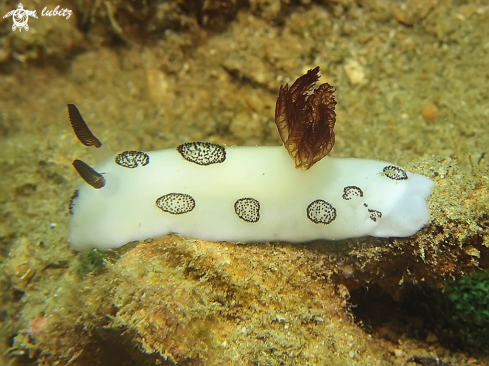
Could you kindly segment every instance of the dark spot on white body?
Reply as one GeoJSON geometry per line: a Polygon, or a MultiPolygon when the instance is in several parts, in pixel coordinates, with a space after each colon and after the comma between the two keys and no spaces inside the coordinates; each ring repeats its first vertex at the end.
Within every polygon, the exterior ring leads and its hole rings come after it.
{"type": "Polygon", "coordinates": [[[116,164],[120,165],[120,166],[133,169],[141,165],[142,166],[148,165],[150,160],[148,154],[144,152],[140,151],[124,151],[116,156],[115,160],[116,164]]]}
{"type": "Polygon", "coordinates": [[[391,165],[390,165],[383,168],[383,174],[389,178],[393,180],[407,180],[408,178],[407,174],[404,170],[399,167],[391,165]]]}
{"type": "Polygon", "coordinates": [[[241,198],[236,201],[234,205],[235,212],[239,218],[247,222],[251,223],[255,223],[259,221],[260,217],[260,205],[258,200],[251,198],[241,198]]]}
{"type": "Polygon", "coordinates": [[[382,217],[382,213],[380,211],[371,209],[368,209],[368,211],[370,214],[370,219],[375,222],[382,217]]]}
{"type": "Polygon", "coordinates": [[[190,195],[181,193],[171,193],[160,197],[156,201],[156,206],[165,212],[176,215],[187,213],[193,210],[196,204],[194,199],[190,195]]]}
{"type": "Polygon", "coordinates": [[[69,210],[69,212],[72,216],[74,213],[75,201],[78,197],[79,195],[79,191],[77,190],[75,190],[72,195],[70,199],[68,208],[69,210]]]}
{"type": "Polygon", "coordinates": [[[343,199],[346,200],[350,200],[354,197],[363,197],[363,192],[359,187],[355,186],[348,186],[344,187],[344,192],[342,196],[343,199]]]}
{"type": "Polygon", "coordinates": [[[177,150],[184,159],[188,161],[196,164],[205,166],[224,162],[226,158],[226,152],[224,147],[220,145],[206,142],[193,142],[189,143],[185,143],[178,146],[177,150]]]}
{"type": "Polygon", "coordinates": [[[314,200],[307,208],[307,217],[313,222],[317,224],[321,223],[322,224],[328,224],[335,220],[336,216],[336,209],[329,203],[323,200],[314,200]]]}

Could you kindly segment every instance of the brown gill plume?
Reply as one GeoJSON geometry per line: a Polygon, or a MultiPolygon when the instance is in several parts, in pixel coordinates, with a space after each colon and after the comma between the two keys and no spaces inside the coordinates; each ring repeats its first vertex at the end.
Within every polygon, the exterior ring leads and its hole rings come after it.
{"type": "Polygon", "coordinates": [[[294,161],[296,168],[306,170],[327,155],[333,147],[335,140],[334,127],[336,120],[335,108],[336,104],[334,87],[326,83],[320,85],[316,90],[314,87],[319,78],[320,67],[318,66],[297,79],[289,88],[288,84],[281,86],[276,104],[275,115],[275,123],[285,147],[294,161]]]}

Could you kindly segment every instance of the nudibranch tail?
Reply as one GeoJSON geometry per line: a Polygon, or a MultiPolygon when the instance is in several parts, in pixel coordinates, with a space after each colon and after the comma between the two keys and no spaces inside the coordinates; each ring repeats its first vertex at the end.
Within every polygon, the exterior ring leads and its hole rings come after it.
{"type": "Polygon", "coordinates": [[[96,146],[94,147],[99,148],[103,145],[98,138],[94,136],[94,135],[91,131],[81,115],[77,107],[73,104],[67,104],[68,112],[70,121],[73,129],[79,141],[86,146],[96,146]]]}
{"type": "Polygon", "coordinates": [[[275,117],[275,122],[285,147],[294,161],[296,168],[306,170],[326,156],[333,148],[335,140],[334,127],[336,120],[335,108],[336,104],[334,87],[326,83],[321,85],[317,89],[313,89],[320,77],[318,74],[321,68],[316,67],[297,79],[289,88],[288,84],[281,86],[276,104],[275,117]]]}
{"type": "Polygon", "coordinates": [[[105,186],[106,181],[104,177],[99,173],[83,161],[75,159],[72,164],[79,174],[84,181],[94,188],[99,189],[105,186]]]}

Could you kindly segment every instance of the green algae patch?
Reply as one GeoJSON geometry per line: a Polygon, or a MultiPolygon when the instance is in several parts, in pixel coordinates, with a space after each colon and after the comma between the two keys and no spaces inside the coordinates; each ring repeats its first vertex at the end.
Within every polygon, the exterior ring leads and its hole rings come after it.
{"type": "Polygon", "coordinates": [[[439,294],[439,307],[441,311],[441,316],[446,323],[450,334],[447,340],[454,348],[471,350],[477,353],[489,353],[489,346],[487,341],[489,338],[489,273],[486,271],[479,271],[460,280],[447,283],[443,293],[439,294]]]}
{"type": "Polygon", "coordinates": [[[92,250],[88,252],[79,253],[78,260],[77,273],[79,278],[84,279],[89,273],[96,274],[100,274],[105,267],[104,262],[104,254],[97,250],[92,250]]]}

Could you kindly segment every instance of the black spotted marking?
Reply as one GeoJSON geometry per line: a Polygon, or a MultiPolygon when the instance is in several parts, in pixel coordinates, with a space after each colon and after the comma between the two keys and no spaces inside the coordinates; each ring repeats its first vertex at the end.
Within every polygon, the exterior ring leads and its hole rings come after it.
{"type": "Polygon", "coordinates": [[[407,180],[408,178],[407,173],[401,168],[396,166],[390,165],[385,167],[384,166],[383,171],[384,175],[393,180],[407,180]]]}
{"type": "Polygon", "coordinates": [[[226,152],[224,147],[220,145],[206,142],[192,142],[190,143],[185,143],[178,146],[177,150],[185,160],[196,164],[205,166],[224,162],[226,158],[226,152]]]}
{"type": "Polygon", "coordinates": [[[260,205],[259,201],[253,198],[241,198],[236,201],[234,205],[235,212],[239,218],[247,222],[251,223],[255,223],[259,221],[260,217],[260,205]]]}
{"type": "Polygon", "coordinates": [[[68,209],[70,214],[73,215],[74,213],[75,201],[79,196],[79,191],[77,190],[75,190],[72,195],[69,202],[68,209]]]}
{"type": "Polygon", "coordinates": [[[171,193],[160,197],[156,200],[156,204],[158,208],[165,212],[176,215],[187,213],[193,210],[196,204],[194,198],[187,194],[177,193],[171,193]]]}
{"type": "Polygon", "coordinates": [[[348,186],[344,187],[344,192],[342,196],[343,199],[346,200],[350,200],[354,197],[363,197],[363,192],[359,187],[355,186],[348,186]]]}
{"type": "Polygon", "coordinates": [[[317,224],[321,223],[322,224],[329,224],[336,219],[336,209],[329,203],[323,200],[314,200],[307,208],[307,217],[313,222],[317,224]]]}
{"type": "Polygon", "coordinates": [[[370,214],[370,219],[375,222],[382,217],[382,213],[379,211],[378,210],[368,209],[368,211],[370,214]]]}
{"type": "Polygon", "coordinates": [[[148,154],[144,152],[140,151],[125,151],[118,154],[115,158],[115,162],[120,166],[133,169],[138,167],[139,165],[144,166],[149,164],[150,159],[148,154]]]}

